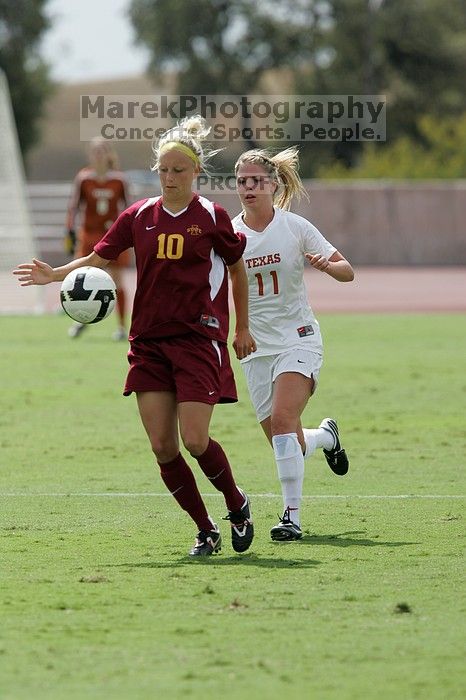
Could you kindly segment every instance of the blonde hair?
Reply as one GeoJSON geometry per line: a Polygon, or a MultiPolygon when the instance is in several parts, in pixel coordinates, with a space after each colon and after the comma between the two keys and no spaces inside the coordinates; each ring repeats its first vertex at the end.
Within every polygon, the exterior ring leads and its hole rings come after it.
{"type": "Polygon", "coordinates": [[[166,131],[153,143],[152,148],[155,158],[155,162],[151,169],[153,171],[158,169],[160,160],[160,156],[164,146],[171,143],[177,143],[192,151],[194,156],[193,161],[197,163],[202,171],[207,172],[206,165],[208,160],[223,149],[209,150],[201,145],[211,131],[211,127],[207,125],[205,119],[200,115],[195,115],[191,117],[186,117],[179,121],[176,126],[166,131]]]}
{"type": "Polygon", "coordinates": [[[99,148],[104,153],[106,160],[106,165],[108,170],[119,170],[119,161],[117,153],[113,147],[110,142],[100,137],[95,137],[89,142],[88,152],[90,156],[93,150],[99,148]]]}
{"type": "Polygon", "coordinates": [[[294,146],[275,153],[266,149],[254,149],[244,152],[238,159],[235,165],[235,175],[240,167],[240,166],[246,163],[261,166],[271,179],[275,181],[279,186],[273,196],[277,195],[276,204],[280,209],[289,210],[294,196],[299,200],[303,196],[308,199],[310,199],[303,185],[298,173],[299,165],[299,152],[297,147],[294,146]]]}

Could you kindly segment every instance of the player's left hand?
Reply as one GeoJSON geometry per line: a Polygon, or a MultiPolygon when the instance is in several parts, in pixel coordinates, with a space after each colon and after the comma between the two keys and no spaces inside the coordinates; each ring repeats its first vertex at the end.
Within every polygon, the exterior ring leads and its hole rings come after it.
{"type": "Polygon", "coordinates": [[[305,256],[311,265],[311,266],[320,271],[326,271],[330,264],[328,259],[323,256],[319,254],[313,255],[305,252],[305,256]]]}
{"type": "Polygon", "coordinates": [[[233,347],[235,351],[237,358],[240,360],[252,353],[250,352],[255,352],[257,348],[254,338],[251,335],[248,329],[244,329],[235,332],[233,343],[233,347]]]}

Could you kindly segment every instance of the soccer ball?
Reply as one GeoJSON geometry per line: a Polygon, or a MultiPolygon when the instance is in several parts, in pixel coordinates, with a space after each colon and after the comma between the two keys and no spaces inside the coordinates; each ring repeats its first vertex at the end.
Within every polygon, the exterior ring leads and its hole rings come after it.
{"type": "Polygon", "coordinates": [[[62,282],[60,294],[61,305],[68,316],[79,323],[86,324],[96,323],[106,318],[113,310],[116,300],[116,286],[110,275],[102,269],[88,266],[78,268],[69,273],[62,282]]]}

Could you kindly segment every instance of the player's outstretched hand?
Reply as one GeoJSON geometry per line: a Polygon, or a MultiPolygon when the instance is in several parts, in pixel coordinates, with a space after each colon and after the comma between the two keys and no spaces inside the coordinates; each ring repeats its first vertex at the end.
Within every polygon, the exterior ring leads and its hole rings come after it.
{"type": "Polygon", "coordinates": [[[236,332],[232,343],[237,357],[240,360],[252,353],[250,352],[255,352],[257,348],[254,339],[251,335],[247,329],[236,332]]]}
{"type": "Polygon", "coordinates": [[[319,254],[313,255],[305,252],[305,256],[311,265],[311,266],[320,271],[325,271],[329,267],[329,263],[328,259],[323,256],[319,254]]]}
{"type": "Polygon", "coordinates": [[[32,263],[27,263],[19,264],[15,270],[13,270],[13,274],[18,277],[21,286],[40,285],[44,285],[54,281],[54,277],[53,268],[46,263],[33,258],[32,263]]]}

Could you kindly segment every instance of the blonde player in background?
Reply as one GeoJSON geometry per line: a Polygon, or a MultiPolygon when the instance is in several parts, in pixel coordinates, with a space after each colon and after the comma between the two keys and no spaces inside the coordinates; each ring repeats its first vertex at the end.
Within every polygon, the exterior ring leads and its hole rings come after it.
{"type": "MultiPolygon", "coordinates": [[[[85,257],[91,253],[96,245],[115,222],[120,212],[129,205],[125,175],[118,169],[118,158],[112,146],[102,139],[96,138],[89,144],[89,165],[79,171],[74,181],[67,214],[67,224],[66,245],[68,252],[78,258],[85,257]],[[81,224],[76,237],[75,227],[78,212],[81,218],[81,224]]],[[[112,336],[116,340],[127,340],[126,321],[126,305],[127,295],[123,285],[122,269],[130,264],[131,258],[129,251],[124,251],[117,259],[109,265],[109,271],[115,282],[117,289],[117,305],[118,327],[112,336]]],[[[69,327],[69,337],[76,338],[88,327],[84,324],[76,323],[69,327]]]]}
{"type": "Polygon", "coordinates": [[[303,277],[305,259],[316,269],[342,282],[353,281],[354,274],[350,263],[322,235],[308,220],[288,211],[293,197],[305,193],[298,172],[298,152],[296,148],[289,148],[274,155],[266,150],[251,150],[242,154],[235,165],[237,189],[243,210],[233,221],[234,229],[247,237],[244,259],[248,276],[250,328],[258,349],[241,360],[257,417],[273,449],[283,496],[284,513],[278,524],[271,529],[272,540],[299,540],[302,536],[300,514],[305,460],[318,448],[322,448],[330,468],[338,475],[346,474],[349,466],[348,458],[340,443],[338,427],[335,419],[325,418],[317,429],[302,429],[300,416],[315,390],[322,362],[323,347],[319,325],[308,303],[303,277]]]}

